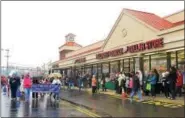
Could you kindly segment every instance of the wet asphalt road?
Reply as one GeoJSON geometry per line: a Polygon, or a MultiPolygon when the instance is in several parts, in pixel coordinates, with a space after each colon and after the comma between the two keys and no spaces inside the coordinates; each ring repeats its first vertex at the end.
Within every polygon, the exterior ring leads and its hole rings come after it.
{"type": "Polygon", "coordinates": [[[11,101],[8,97],[1,94],[2,99],[1,104],[1,109],[2,117],[89,117],[93,117],[97,116],[102,117],[183,117],[184,115],[184,109],[183,107],[174,109],[172,108],[166,108],[162,106],[157,106],[133,101],[132,103],[127,99],[123,100],[106,95],[102,94],[97,94],[93,96],[90,94],[86,92],[79,92],[78,90],[68,91],[63,91],[62,89],[61,94],[61,98],[64,99],[59,102],[56,102],[48,97],[46,97],[42,99],[37,100],[33,100],[29,103],[27,103],[23,101],[11,101]],[[64,100],[71,101],[72,105],[69,103],[64,101],[64,100]],[[92,115],[92,114],[96,114],[97,115],[92,115]]]}
{"type": "Polygon", "coordinates": [[[97,94],[93,96],[90,94],[86,92],[79,92],[78,90],[74,90],[72,91],[62,91],[61,97],[62,99],[66,99],[70,101],[72,101],[79,104],[84,105],[90,108],[98,114],[102,116],[122,117],[184,117],[184,107],[178,108],[167,108],[162,106],[158,106],[149,104],[145,104],[140,102],[135,102],[137,101],[129,102],[131,101],[127,99],[123,100],[111,97],[111,96],[103,94],[97,94]]]}
{"type": "Polygon", "coordinates": [[[66,103],[62,101],[58,102],[54,102],[54,100],[53,100],[48,97],[46,97],[42,99],[37,100],[33,100],[29,103],[27,103],[23,101],[11,101],[10,98],[1,94],[2,101],[1,102],[1,110],[2,116],[0,117],[89,117],[88,114],[82,113],[84,112],[79,112],[76,108],[72,107],[71,106],[66,104],[66,103]]]}

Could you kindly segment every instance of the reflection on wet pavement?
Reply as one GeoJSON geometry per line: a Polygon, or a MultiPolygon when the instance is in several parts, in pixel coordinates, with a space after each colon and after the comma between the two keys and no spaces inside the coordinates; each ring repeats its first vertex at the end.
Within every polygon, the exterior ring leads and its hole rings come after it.
{"type": "Polygon", "coordinates": [[[139,102],[135,102],[137,101],[130,102],[130,100],[126,99],[124,100],[112,97],[111,97],[108,95],[101,94],[97,94],[93,96],[92,95],[85,92],[80,92],[73,90],[75,91],[68,92],[70,91],[62,91],[62,99],[66,99],[91,108],[95,111],[99,112],[99,114],[103,113],[113,117],[183,117],[184,115],[184,108],[182,107],[173,109],[173,108],[164,107],[162,106],[158,106],[150,104],[146,104],[139,102]]]}
{"type": "Polygon", "coordinates": [[[41,98],[37,100],[31,100],[30,103],[22,101],[13,101],[8,97],[4,95],[1,94],[2,101],[1,102],[1,108],[2,117],[89,117],[89,116],[76,110],[75,108],[68,106],[67,106],[61,102],[57,102],[53,100],[53,99],[48,96],[41,98]]]}

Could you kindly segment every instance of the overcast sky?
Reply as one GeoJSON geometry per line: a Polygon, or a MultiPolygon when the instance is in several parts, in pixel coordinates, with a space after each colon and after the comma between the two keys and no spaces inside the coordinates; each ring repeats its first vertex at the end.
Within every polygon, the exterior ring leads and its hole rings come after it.
{"type": "MultiPolygon", "coordinates": [[[[122,1],[118,2],[114,1],[103,1],[99,2],[93,1],[75,1],[57,1],[40,1],[36,2],[32,1],[25,1],[27,2],[18,1],[12,2],[14,1],[1,1],[2,9],[1,7],[2,33],[2,48],[10,48],[10,63],[12,63],[27,66],[39,66],[50,61],[50,60],[55,61],[59,59],[58,47],[64,44],[65,40],[64,36],[68,33],[74,33],[76,37],[75,41],[84,46],[106,38],[108,34],[120,13],[122,8],[126,8],[138,10],[155,13],[160,16],[164,16],[180,10],[184,9],[184,1],[153,1],[155,2],[149,1],[122,1]]],[[[5,52],[2,52],[2,65],[6,64],[5,52]]]]}

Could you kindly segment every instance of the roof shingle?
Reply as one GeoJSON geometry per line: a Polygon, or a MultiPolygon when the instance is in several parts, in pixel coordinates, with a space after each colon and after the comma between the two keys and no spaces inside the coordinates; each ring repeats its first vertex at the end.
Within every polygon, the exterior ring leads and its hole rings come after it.
{"type": "Polygon", "coordinates": [[[173,25],[174,24],[170,22],[152,13],[150,13],[139,11],[127,9],[124,9],[126,12],[134,16],[140,20],[144,22],[149,25],[158,30],[163,30],[171,28],[173,25]]]}

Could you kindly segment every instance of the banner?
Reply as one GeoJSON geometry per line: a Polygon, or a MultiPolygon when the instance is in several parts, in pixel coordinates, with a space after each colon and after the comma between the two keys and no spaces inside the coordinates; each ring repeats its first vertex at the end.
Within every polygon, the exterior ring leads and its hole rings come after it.
{"type": "Polygon", "coordinates": [[[33,84],[32,87],[32,92],[37,92],[48,93],[46,92],[59,93],[60,91],[60,85],[48,84],[33,84]]]}

